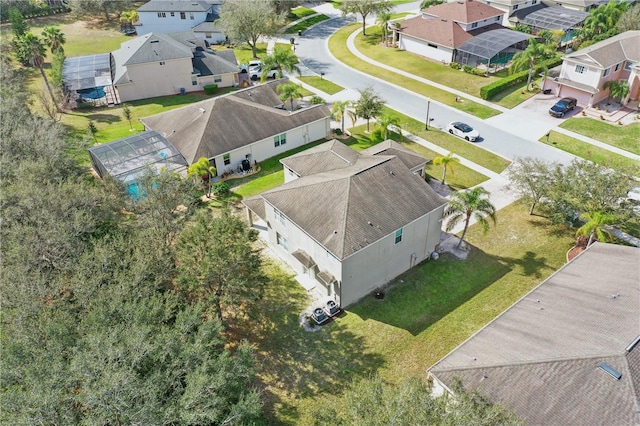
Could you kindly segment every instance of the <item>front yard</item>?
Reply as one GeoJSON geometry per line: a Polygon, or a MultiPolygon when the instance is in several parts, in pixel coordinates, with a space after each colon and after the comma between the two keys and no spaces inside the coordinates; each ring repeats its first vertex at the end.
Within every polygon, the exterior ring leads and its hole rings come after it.
{"type": "Polygon", "coordinates": [[[590,118],[573,117],[564,121],[560,126],[561,127],[619,148],[635,154],[640,155],[640,122],[633,123],[622,126],[605,122],[590,118]]]}

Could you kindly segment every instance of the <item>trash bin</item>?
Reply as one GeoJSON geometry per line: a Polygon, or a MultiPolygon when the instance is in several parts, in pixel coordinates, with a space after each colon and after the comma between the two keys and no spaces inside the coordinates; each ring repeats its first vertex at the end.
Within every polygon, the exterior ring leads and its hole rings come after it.
{"type": "Polygon", "coordinates": [[[298,33],[299,36],[302,36],[302,30],[299,30],[298,33]]]}
{"type": "Polygon", "coordinates": [[[180,87],[180,93],[181,95],[185,95],[186,93],[186,89],[182,87],[181,89],[180,87]]]}

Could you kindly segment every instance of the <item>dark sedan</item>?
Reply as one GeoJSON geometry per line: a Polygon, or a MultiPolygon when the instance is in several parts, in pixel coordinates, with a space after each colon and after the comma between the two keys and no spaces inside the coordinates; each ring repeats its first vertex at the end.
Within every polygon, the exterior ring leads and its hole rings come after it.
{"type": "Polygon", "coordinates": [[[577,104],[577,99],[570,97],[565,97],[558,101],[555,105],[550,108],[549,113],[552,117],[561,118],[569,111],[574,110],[577,104]]]}

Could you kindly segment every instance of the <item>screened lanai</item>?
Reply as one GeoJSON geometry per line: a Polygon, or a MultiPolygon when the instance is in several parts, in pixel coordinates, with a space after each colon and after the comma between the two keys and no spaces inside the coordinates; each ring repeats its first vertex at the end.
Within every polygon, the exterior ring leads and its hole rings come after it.
{"type": "Polygon", "coordinates": [[[180,153],[169,141],[159,134],[153,131],[147,131],[108,143],[88,148],[93,167],[100,177],[109,175],[129,185],[135,185],[136,179],[144,173],[146,168],[157,171],[163,168],[170,171],[178,171],[187,167],[188,163],[180,153]]]}
{"type": "Polygon", "coordinates": [[[580,26],[589,14],[588,12],[581,11],[558,6],[559,7],[545,7],[528,14],[520,19],[521,23],[531,26],[534,31],[543,29],[550,30],[561,30],[566,32],[580,26]]]}
{"type": "Polygon", "coordinates": [[[102,54],[73,57],[65,59],[63,70],[63,84],[66,91],[76,94],[76,98],[80,101],[90,101],[94,102],[100,100],[104,103],[110,104],[119,103],[116,90],[112,85],[111,62],[111,54],[102,54]]]}
{"type": "Polygon", "coordinates": [[[454,57],[454,61],[464,65],[468,65],[474,67],[485,66],[489,68],[494,67],[503,67],[510,62],[515,53],[525,49],[531,35],[503,28],[485,32],[477,35],[457,48],[454,57]]]}

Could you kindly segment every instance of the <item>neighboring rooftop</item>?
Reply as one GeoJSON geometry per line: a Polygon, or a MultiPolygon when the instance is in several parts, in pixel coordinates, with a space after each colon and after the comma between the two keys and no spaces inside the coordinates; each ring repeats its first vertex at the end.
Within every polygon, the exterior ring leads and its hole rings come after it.
{"type": "Polygon", "coordinates": [[[567,264],[437,363],[430,370],[431,374],[447,387],[458,377],[467,389],[476,389],[496,403],[504,404],[529,424],[578,424],[637,425],[640,421],[639,405],[640,385],[640,345],[631,345],[640,335],[640,249],[612,244],[595,243],[574,260],[567,264]],[[623,376],[618,381],[599,367],[603,362],[623,376]]]}
{"type": "Polygon", "coordinates": [[[308,154],[303,152],[282,160],[285,165],[297,164],[301,177],[243,202],[247,207],[264,219],[264,204],[269,203],[339,259],[343,259],[436,209],[446,203],[422,178],[412,173],[398,157],[387,155],[368,155],[356,152],[337,141],[333,140],[312,148],[308,154]],[[314,161],[330,167],[324,171],[312,165],[314,161]]]}
{"type": "Polygon", "coordinates": [[[505,12],[478,1],[468,0],[460,0],[458,1],[448,2],[426,8],[422,10],[422,15],[425,16],[427,15],[441,19],[468,24],[475,22],[497,17],[502,16],[505,12]]]}
{"type": "MultiPolygon", "coordinates": [[[[580,10],[570,9],[559,6],[555,7],[542,7],[527,14],[519,18],[519,22],[539,29],[558,30],[567,31],[575,28],[581,25],[590,13],[580,10]]],[[[524,13],[530,9],[523,9],[524,13]]]]}
{"type": "Polygon", "coordinates": [[[636,62],[640,62],[640,30],[635,30],[622,33],[579,50],[564,56],[564,59],[569,59],[573,61],[599,67],[605,69],[626,60],[636,62]]]}
{"type": "Polygon", "coordinates": [[[190,164],[202,157],[209,158],[226,153],[258,141],[284,133],[290,130],[328,117],[330,113],[326,105],[315,105],[292,112],[284,109],[284,105],[276,91],[277,86],[287,83],[287,79],[279,79],[225,95],[213,98],[152,116],[140,119],[147,129],[152,129],[163,135],[175,145],[190,164]]]}
{"type": "Polygon", "coordinates": [[[213,6],[209,2],[202,0],[151,0],[146,3],[137,9],[140,12],[206,12],[213,6]]]}

